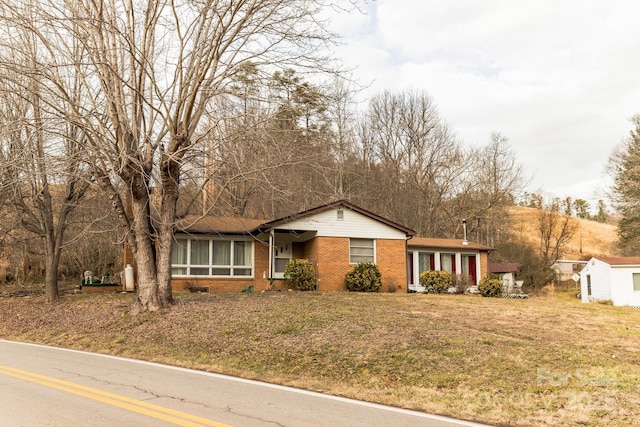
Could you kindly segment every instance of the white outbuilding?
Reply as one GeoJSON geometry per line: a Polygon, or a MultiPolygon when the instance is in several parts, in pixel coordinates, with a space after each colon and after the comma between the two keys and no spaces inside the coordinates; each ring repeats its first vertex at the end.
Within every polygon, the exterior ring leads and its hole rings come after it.
{"type": "Polygon", "coordinates": [[[584,303],[610,300],[616,306],[627,306],[640,307],[640,257],[611,257],[609,258],[591,258],[580,272],[581,294],[581,299],[584,303]]]}

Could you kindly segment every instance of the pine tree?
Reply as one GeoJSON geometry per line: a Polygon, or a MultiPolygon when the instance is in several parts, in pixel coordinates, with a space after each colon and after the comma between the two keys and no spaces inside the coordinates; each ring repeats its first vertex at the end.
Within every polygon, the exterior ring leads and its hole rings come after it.
{"type": "Polygon", "coordinates": [[[618,226],[618,232],[621,246],[625,251],[637,246],[640,241],[640,115],[636,115],[631,120],[634,127],[627,138],[623,140],[622,144],[615,149],[610,158],[608,168],[613,179],[612,194],[614,205],[621,217],[618,226]]]}

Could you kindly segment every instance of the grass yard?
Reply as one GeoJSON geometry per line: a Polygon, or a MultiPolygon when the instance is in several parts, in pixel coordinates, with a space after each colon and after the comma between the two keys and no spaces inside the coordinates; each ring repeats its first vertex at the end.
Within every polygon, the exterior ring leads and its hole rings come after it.
{"type": "Polygon", "coordinates": [[[51,307],[40,297],[0,298],[0,334],[2,338],[113,354],[250,378],[497,425],[522,426],[640,426],[640,310],[596,304],[584,305],[567,293],[520,300],[490,299],[475,296],[445,295],[267,292],[251,294],[176,294],[176,305],[170,310],[133,316],[127,314],[134,295],[68,295],[51,307]]]}

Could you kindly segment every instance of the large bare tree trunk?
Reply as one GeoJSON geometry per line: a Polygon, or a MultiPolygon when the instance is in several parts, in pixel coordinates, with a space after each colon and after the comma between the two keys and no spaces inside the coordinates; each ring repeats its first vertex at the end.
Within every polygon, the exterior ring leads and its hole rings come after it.
{"type": "Polygon", "coordinates": [[[131,203],[135,243],[134,256],[136,261],[137,277],[137,297],[133,309],[134,314],[141,311],[155,311],[162,307],[159,297],[158,279],[156,269],[156,250],[154,242],[150,211],[149,200],[146,185],[139,184],[132,192],[131,203]]]}
{"type": "MultiPolygon", "coordinates": [[[[160,217],[157,228],[158,232],[158,239],[157,243],[158,255],[157,265],[158,279],[158,291],[161,304],[164,308],[173,303],[171,284],[171,256],[172,252],[177,203],[179,193],[180,171],[180,166],[181,154],[185,151],[179,151],[177,148],[173,151],[180,153],[173,156],[164,156],[161,160],[160,170],[162,186],[160,217]]],[[[171,146],[180,147],[188,146],[189,141],[184,132],[173,137],[171,146]]]]}
{"type": "MultiPolygon", "coordinates": [[[[138,297],[133,310],[154,310],[171,304],[171,251],[178,193],[184,160],[196,150],[202,133],[208,132],[202,126],[216,99],[229,95],[230,81],[248,64],[264,65],[267,74],[279,69],[299,68],[319,73],[335,70],[335,63],[323,54],[336,38],[320,18],[323,8],[335,6],[343,10],[350,4],[340,0],[283,0],[168,2],[161,0],[134,2],[126,0],[67,0],[0,0],[0,20],[7,31],[18,29],[38,44],[27,56],[32,63],[7,58],[0,66],[24,70],[23,76],[41,79],[49,101],[47,108],[66,123],[80,129],[86,139],[85,158],[114,204],[125,237],[132,245],[138,276],[138,297]],[[151,226],[151,213],[157,222],[157,229],[151,226]],[[131,207],[126,204],[127,196],[131,196],[131,207]],[[160,202],[152,198],[160,194],[160,202]]],[[[21,44],[12,44],[10,40],[3,43],[9,52],[25,53],[21,44]]]]}
{"type": "Polygon", "coordinates": [[[45,251],[45,295],[49,303],[52,303],[58,300],[59,296],[58,278],[57,276],[60,257],[60,251],[55,249],[53,240],[50,235],[45,238],[46,253],[45,251]]]}

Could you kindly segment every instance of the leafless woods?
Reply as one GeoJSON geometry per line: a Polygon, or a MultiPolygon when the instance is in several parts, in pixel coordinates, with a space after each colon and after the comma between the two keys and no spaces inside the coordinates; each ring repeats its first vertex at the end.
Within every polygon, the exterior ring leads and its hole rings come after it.
{"type": "Polygon", "coordinates": [[[458,235],[463,217],[470,223],[470,238],[492,245],[504,226],[502,209],[522,190],[524,176],[505,137],[496,133],[476,148],[463,145],[440,115],[430,95],[418,91],[386,92],[373,96],[363,108],[358,102],[359,88],[333,61],[330,48],[337,39],[321,19],[325,7],[357,8],[357,3],[301,0],[103,1],[1,0],[2,37],[0,44],[0,142],[2,189],[7,208],[2,212],[45,243],[48,294],[53,301],[57,294],[56,281],[62,249],[100,222],[118,226],[118,235],[134,250],[139,287],[135,310],[153,310],[171,305],[170,270],[174,220],[187,213],[214,214],[272,218],[338,199],[346,199],[433,237],[458,235]],[[99,209],[86,210],[88,196],[99,209]]]}

